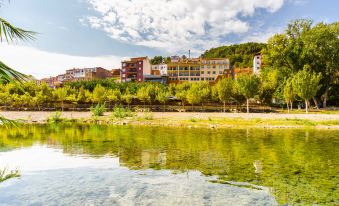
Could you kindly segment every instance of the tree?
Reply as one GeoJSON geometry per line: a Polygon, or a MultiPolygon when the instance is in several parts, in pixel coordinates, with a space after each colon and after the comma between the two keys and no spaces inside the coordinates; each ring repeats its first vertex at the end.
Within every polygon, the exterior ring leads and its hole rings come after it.
{"type": "Polygon", "coordinates": [[[132,102],[134,98],[134,95],[131,94],[129,90],[130,89],[126,89],[124,93],[121,97],[122,100],[128,104],[128,109],[130,106],[130,105],[132,102]]]}
{"type": "Polygon", "coordinates": [[[234,92],[234,82],[232,79],[228,78],[221,78],[223,79],[219,80],[215,87],[216,87],[217,96],[220,101],[223,102],[223,111],[226,112],[226,102],[230,101],[232,99],[234,92]]]}
{"type": "Polygon", "coordinates": [[[106,89],[102,86],[99,84],[94,88],[92,95],[93,95],[93,102],[96,103],[101,104],[105,102],[106,98],[106,89]]]}
{"type": "Polygon", "coordinates": [[[163,104],[163,112],[165,112],[166,104],[166,103],[169,99],[168,98],[170,95],[170,93],[165,90],[159,90],[156,97],[156,100],[163,104]]]}
{"type": "Polygon", "coordinates": [[[120,100],[121,96],[121,94],[120,90],[116,89],[114,90],[110,89],[109,91],[108,89],[106,96],[107,94],[107,99],[110,103],[114,102],[118,102],[120,100]]]}
{"type": "Polygon", "coordinates": [[[240,94],[244,96],[246,98],[247,106],[247,113],[249,113],[249,99],[252,98],[259,93],[260,87],[260,79],[255,75],[240,75],[236,80],[237,88],[240,94]]]}
{"type": "Polygon", "coordinates": [[[149,88],[145,87],[147,86],[142,86],[144,87],[139,88],[137,92],[137,96],[138,100],[144,103],[144,109],[145,107],[146,102],[150,102],[151,96],[150,98],[149,92],[149,88]]]}
{"type": "Polygon", "coordinates": [[[305,101],[305,108],[307,114],[308,112],[309,104],[309,100],[315,96],[320,87],[319,83],[321,78],[321,73],[317,74],[311,71],[311,70],[309,65],[305,65],[303,70],[299,71],[294,77],[292,81],[292,84],[295,90],[297,95],[305,101]]]}
{"type": "Polygon", "coordinates": [[[339,21],[334,23],[330,24],[319,23],[311,29],[304,35],[303,39],[305,46],[303,53],[304,56],[308,56],[310,60],[308,63],[311,67],[313,71],[317,72],[321,72],[322,76],[322,80],[321,81],[322,87],[319,91],[321,92],[320,95],[323,100],[323,107],[326,107],[328,98],[329,98],[328,93],[335,84],[336,79],[339,79],[339,37],[338,39],[339,31],[339,21]]]}
{"type": "Polygon", "coordinates": [[[283,94],[287,107],[288,111],[288,114],[290,110],[293,110],[293,102],[295,98],[295,94],[296,95],[294,90],[292,82],[292,78],[289,78],[286,82],[284,87],[283,94]]]}
{"type": "Polygon", "coordinates": [[[61,87],[63,88],[57,88],[55,91],[55,93],[57,100],[61,102],[62,110],[63,112],[64,108],[64,101],[66,100],[67,96],[67,88],[65,87],[61,87]]]}
{"type": "Polygon", "coordinates": [[[191,85],[189,83],[185,82],[184,83],[178,84],[176,85],[175,90],[176,95],[175,93],[175,95],[177,99],[181,100],[183,106],[185,109],[185,102],[187,102],[187,95],[189,88],[190,90],[191,85]]]}

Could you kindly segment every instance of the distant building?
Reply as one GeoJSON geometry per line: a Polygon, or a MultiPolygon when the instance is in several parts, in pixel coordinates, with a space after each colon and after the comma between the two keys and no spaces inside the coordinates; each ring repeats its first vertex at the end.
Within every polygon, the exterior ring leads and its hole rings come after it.
{"type": "Polygon", "coordinates": [[[110,78],[114,77],[112,72],[100,67],[95,67],[93,68],[75,68],[67,70],[65,74],[61,74],[55,77],[45,78],[36,83],[40,84],[44,82],[52,88],[55,88],[66,82],[78,81],[82,80],[86,80],[103,79],[110,78]]]}
{"type": "Polygon", "coordinates": [[[128,60],[122,62],[121,79],[122,82],[143,82],[144,80],[144,75],[151,75],[151,66],[150,61],[148,57],[138,57],[136,58],[132,58],[128,60]]]}
{"type": "Polygon", "coordinates": [[[260,74],[261,67],[262,63],[262,55],[259,53],[255,55],[253,61],[253,73],[256,74],[260,74]]]}
{"type": "Polygon", "coordinates": [[[167,64],[167,71],[169,78],[169,83],[178,83],[187,81],[190,82],[203,81],[207,81],[213,83],[219,78],[226,74],[230,73],[230,68],[229,59],[225,58],[211,58],[207,59],[201,58],[180,58],[176,56],[171,58],[171,62],[167,64]]]}
{"type": "Polygon", "coordinates": [[[121,69],[112,69],[111,71],[113,79],[114,78],[116,78],[120,79],[121,73],[121,69]]]}

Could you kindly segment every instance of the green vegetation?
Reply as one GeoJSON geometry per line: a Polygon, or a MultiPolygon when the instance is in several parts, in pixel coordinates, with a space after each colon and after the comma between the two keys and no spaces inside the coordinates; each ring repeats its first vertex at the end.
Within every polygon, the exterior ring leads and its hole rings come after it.
{"type": "Polygon", "coordinates": [[[90,109],[91,112],[93,117],[97,117],[105,115],[104,114],[104,112],[106,112],[105,104],[100,104],[98,103],[94,108],[93,105],[90,109]]]}
{"type": "Polygon", "coordinates": [[[116,106],[118,107],[115,107],[112,113],[111,118],[114,119],[116,118],[121,119],[128,117],[132,117],[136,115],[128,108],[126,109],[122,107],[116,106]]]}
{"type": "Polygon", "coordinates": [[[6,169],[1,170],[0,168],[0,183],[7,180],[12,178],[19,177],[20,175],[19,171],[17,170],[9,171],[6,169]]]}
{"type": "Polygon", "coordinates": [[[52,123],[59,123],[63,121],[63,120],[62,116],[61,118],[62,112],[58,111],[56,112],[55,113],[51,115],[51,117],[47,119],[47,122],[52,123]]]}
{"type": "Polygon", "coordinates": [[[259,93],[260,85],[260,79],[255,75],[245,75],[238,77],[236,82],[237,84],[236,86],[239,92],[246,98],[247,106],[247,113],[249,113],[249,99],[252,98],[259,93]]]}
{"type": "Polygon", "coordinates": [[[207,50],[204,54],[200,55],[205,58],[229,58],[231,66],[235,68],[245,68],[252,67],[253,65],[253,56],[257,53],[261,52],[262,49],[266,47],[266,44],[260,43],[250,42],[248,43],[231,45],[229,46],[224,46],[207,50]]]}

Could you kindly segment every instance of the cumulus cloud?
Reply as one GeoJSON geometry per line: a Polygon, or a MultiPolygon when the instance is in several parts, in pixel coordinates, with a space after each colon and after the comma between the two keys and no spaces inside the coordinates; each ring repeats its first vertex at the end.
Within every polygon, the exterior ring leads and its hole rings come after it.
{"type": "Polygon", "coordinates": [[[264,9],[269,12],[274,12],[282,7],[284,0],[88,0],[88,2],[98,14],[94,16],[87,17],[86,21],[92,27],[96,29],[100,29],[108,33],[111,38],[125,42],[162,49],[169,52],[178,52],[190,49],[194,51],[201,51],[202,49],[216,46],[222,43],[226,36],[231,33],[240,34],[248,32],[250,25],[239,17],[254,15],[257,9],[264,9]]]}
{"type": "Polygon", "coordinates": [[[39,79],[41,78],[53,76],[64,73],[68,69],[74,68],[89,67],[95,67],[100,66],[107,69],[120,68],[120,62],[123,57],[111,56],[87,57],[78,56],[74,56],[43,51],[31,47],[25,46],[16,46],[3,44],[0,48],[0,59],[9,66],[23,73],[31,75],[39,79]]]}

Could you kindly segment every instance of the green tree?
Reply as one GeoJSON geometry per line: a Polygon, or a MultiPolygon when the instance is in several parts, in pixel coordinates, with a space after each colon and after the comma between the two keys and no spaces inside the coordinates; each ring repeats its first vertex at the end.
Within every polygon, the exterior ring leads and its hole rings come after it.
{"type": "Polygon", "coordinates": [[[126,104],[127,102],[128,108],[130,108],[130,104],[131,104],[134,98],[134,95],[130,93],[129,88],[128,90],[127,88],[121,97],[122,101],[123,100],[126,104]]]}
{"type": "Polygon", "coordinates": [[[65,87],[60,87],[62,88],[58,88],[54,91],[55,93],[55,97],[56,95],[57,100],[61,102],[62,112],[64,109],[64,101],[66,100],[67,96],[68,89],[65,87]]]}
{"type": "Polygon", "coordinates": [[[93,101],[94,103],[98,103],[101,104],[105,102],[106,98],[106,89],[102,86],[99,84],[94,88],[93,93],[93,101]]]}
{"type": "Polygon", "coordinates": [[[246,99],[247,109],[247,113],[249,113],[249,100],[250,98],[254,98],[255,95],[259,94],[260,86],[260,79],[255,75],[241,75],[243,76],[239,76],[236,80],[237,88],[240,94],[244,96],[246,99]]]}
{"type": "Polygon", "coordinates": [[[107,100],[111,103],[115,103],[119,102],[121,97],[121,93],[120,90],[117,89],[113,90],[111,89],[107,91],[107,100]]]}
{"type": "Polygon", "coordinates": [[[164,90],[159,90],[157,94],[156,99],[158,101],[162,104],[163,104],[163,112],[165,112],[166,107],[166,103],[169,99],[170,93],[168,91],[164,90]]]}
{"type": "Polygon", "coordinates": [[[138,100],[142,102],[144,104],[144,108],[145,108],[146,102],[150,102],[151,96],[150,98],[149,92],[149,88],[145,86],[144,86],[140,88],[139,88],[137,92],[137,96],[138,100]]]}
{"type": "Polygon", "coordinates": [[[185,109],[185,104],[187,101],[187,96],[188,90],[189,90],[191,85],[189,83],[185,82],[184,83],[178,84],[176,85],[175,90],[175,95],[177,99],[181,100],[183,106],[185,109]]]}
{"type": "Polygon", "coordinates": [[[297,95],[305,101],[305,108],[307,114],[308,112],[309,104],[309,100],[315,96],[320,87],[319,83],[321,78],[321,73],[317,74],[311,71],[311,70],[309,65],[305,65],[303,70],[299,71],[294,77],[292,81],[292,84],[295,90],[297,95]]]}
{"type": "Polygon", "coordinates": [[[229,78],[221,78],[223,79],[219,80],[217,84],[215,85],[218,99],[223,103],[223,111],[226,112],[226,102],[230,101],[232,98],[234,94],[234,80],[233,80],[229,78]]]}

